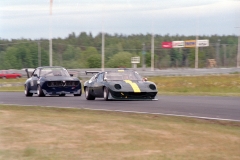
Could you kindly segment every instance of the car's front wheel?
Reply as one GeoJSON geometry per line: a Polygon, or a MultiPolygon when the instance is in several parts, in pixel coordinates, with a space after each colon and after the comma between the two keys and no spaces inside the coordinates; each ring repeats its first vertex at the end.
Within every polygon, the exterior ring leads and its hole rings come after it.
{"type": "Polygon", "coordinates": [[[108,99],[109,91],[107,87],[104,87],[103,92],[105,102],[106,101],[110,100],[108,99]]]}
{"type": "Polygon", "coordinates": [[[39,85],[38,84],[37,93],[38,97],[44,97],[45,95],[42,90],[41,86],[39,85]]]}
{"type": "Polygon", "coordinates": [[[30,97],[33,96],[33,93],[30,93],[30,90],[28,86],[26,84],[25,87],[25,91],[24,92],[26,97],[30,97]]]}
{"type": "Polygon", "coordinates": [[[86,87],[85,92],[85,96],[87,100],[95,100],[95,97],[89,93],[89,89],[90,88],[86,87]]]}

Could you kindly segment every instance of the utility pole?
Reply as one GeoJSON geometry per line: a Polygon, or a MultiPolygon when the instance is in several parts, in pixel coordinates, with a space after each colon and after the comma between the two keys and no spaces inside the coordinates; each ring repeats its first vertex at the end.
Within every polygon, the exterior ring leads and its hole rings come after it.
{"type": "Polygon", "coordinates": [[[41,66],[41,50],[40,41],[38,41],[38,66],[41,66]]]}
{"type": "Polygon", "coordinates": [[[198,35],[196,35],[195,49],[195,69],[198,69],[198,35]]]}
{"type": "Polygon", "coordinates": [[[228,44],[223,44],[223,49],[224,53],[223,58],[223,66],[226,67],[227,66],[226,53],[226,45],[228,44]]]}
{"type": "Polygon", "coordinates": [[[238,46],[237,59],[237,68],[240,68],[240,27],[234,27],[239,29],[238,42],[238,46]]]}
{"type": "Polygon", "coordinates": [[[49,30],[50,33],[48,34],[50,34],[49,39],[49,65],[52,66],[52,6],[53,0],[50,0],[50,15],[49,22],[50,20],[49,25],[50,30],[49,28],[50,32],[49,30]]]}
{"type": "Polygon", "coordinates": [[[151,71],[154,71],[154,35],[152,32],[151,46],[151,71]]]}
{"type": "Polygon", "coordinates": [[[145,43],[141,44],[143,45],[142,52],[142,67],[143,71],[144,71],[146,67],[145,62],[145,43]]]}
{"type": "Polygon", "coordinates": [[[196,35],[195,50],[195,69],[198,69],[198,61],[199,63],[198,54],[198,34],[199,20],[199,13],[198,15],[199,8],[197,8],[196,12],[197,10],[196,24],[196,35]]]}
{"type": "Polygon", "coordinates": [[[218,68],[220,65],[220,52],[219,54],[220,50],[220,41],[222,40],[218,39],[218,42],[216,44],[216,60],[218,68]]]}
{"type": "Polygon", "coordinates": [[[105,48],[105,40],[104,25],[104,7],[103,9],[104,5],[103,3],[102,8],[102,46],[101,50],[102,48],[101,59],[101,70],[104,71],[104,67],[105,55],[105,51],[104,53],[105,49],[104,46],[105,48]]]}
{"type": "Polygon", "coordinates": [[[104,71],[104,46],[105,42],[104,33],[102,30],[102,67],[101,65],[102,71],[104,71]]]}
{"type": "Polygon", "coordinates": [[[240,68],[240,35],[239,33],[238,40],[238,48],[237,61],[237,68],[240,68]]]}

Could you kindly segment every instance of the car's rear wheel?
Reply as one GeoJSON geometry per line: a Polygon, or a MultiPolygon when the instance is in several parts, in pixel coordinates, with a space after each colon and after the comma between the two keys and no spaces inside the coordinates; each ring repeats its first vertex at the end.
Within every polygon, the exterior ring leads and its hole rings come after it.
{"type": "Polygon", "coordinates": [[[33,96],[33,93],[28,92],[30,91],[28,86],[26,84],[25,86],[25,91],[24,92],[26,97],[30,97],[33,96]]]}
{"type": "Polygon", "coordinates": [[[44,97],[45,95],[42,90],[41,86],[39,85],[38,84],[37,93],[38,97],[44,97]]]}
{"type": "Polygon", "coordinates": [[[104,87],[103,92],[105,102],[106,101],[110,100],[108,99],[109,91],[107,87],[104,87]]]}
{"type": "Polygon", "coordinates": [[[89,89],[90,88],[86,87],[85,92],[85,96],[87,100],[95,100],[95,97],[94,96],[90,94],[89,89]]]}

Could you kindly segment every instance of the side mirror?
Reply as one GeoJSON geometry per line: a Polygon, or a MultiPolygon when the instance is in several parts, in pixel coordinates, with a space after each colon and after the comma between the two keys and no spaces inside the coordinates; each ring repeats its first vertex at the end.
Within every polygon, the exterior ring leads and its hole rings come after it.
{"type": "Polygon", "coordinates": [[[33,74],[34,77],[38,77],[38,75],[37,74],[33,74]]]}
{"type": "Polygon", "coordinates": [[[73,77],[73,74],[70,74],[71,77],[73,77]]]}
{"type": "Polygon", "coordinates": [[[104,81],[107,81],[107,78],[104,78],[104,81]]]}

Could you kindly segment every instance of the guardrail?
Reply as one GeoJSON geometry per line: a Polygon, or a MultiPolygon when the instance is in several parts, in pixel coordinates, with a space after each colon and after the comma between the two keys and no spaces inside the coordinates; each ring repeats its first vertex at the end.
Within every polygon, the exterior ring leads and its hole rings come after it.
{"type": "MultiPolygon", "coordinates": [[[[214,75],[227,74],[240,73],[240,68],[203,68],[199,69],[187,68],[167,69],[156,69],[153,71],[152,72],[150,68],[145,68],[144,70],[141,68],[137,68],[133,69],[136,70],[140,75],[145,77],[152,76],[189,76],[208,75],[214,75]]],[[[86,75],[85,71],[101,71],[101,68],[87,68],[85,69],[68,69],[69,72],[80,78],[83,79],[89,78],[93,76],[92,74],[88,74],[86,75]]],[[[10,71],[17,73],[21,73],[23,77],[27,77],[27,75],[25,71],[23,70],[13,70],[13,69],[10,71]]],[[[118,68],[105,68],[104,70],[106,71],[111,70],[115,70],[118,68]]]]}
{"type": "MultiPolygon", "coordinates": [[[[151,71],[150,67],[148,70],[148,68],[144,70],[140,68],[137,68],[133,70],[135,70],[142,76],[148,77],[149,76],[189,76],[208,75],[214,75],[225,74],[240,73],[240,68],[216,68],[206,69],[208,68],[198,69],[185,68],[177,69],[166,69],[162,70],[156,69],[153,71],[151,71]]],[[[85,72],[86,70],[91,71],[97,71],[95,70],[101,71],[101,69],[93,68],[95,69],[69,69],[69,71],[73,71],[78,72],[78,76],[83,78],[84,77],[92,77],[92,75],[90,74],[86,75],[85,72]]],[[[113,70],[110,68],[106,68],[105,71],[109,70],[113,70]]]]}

